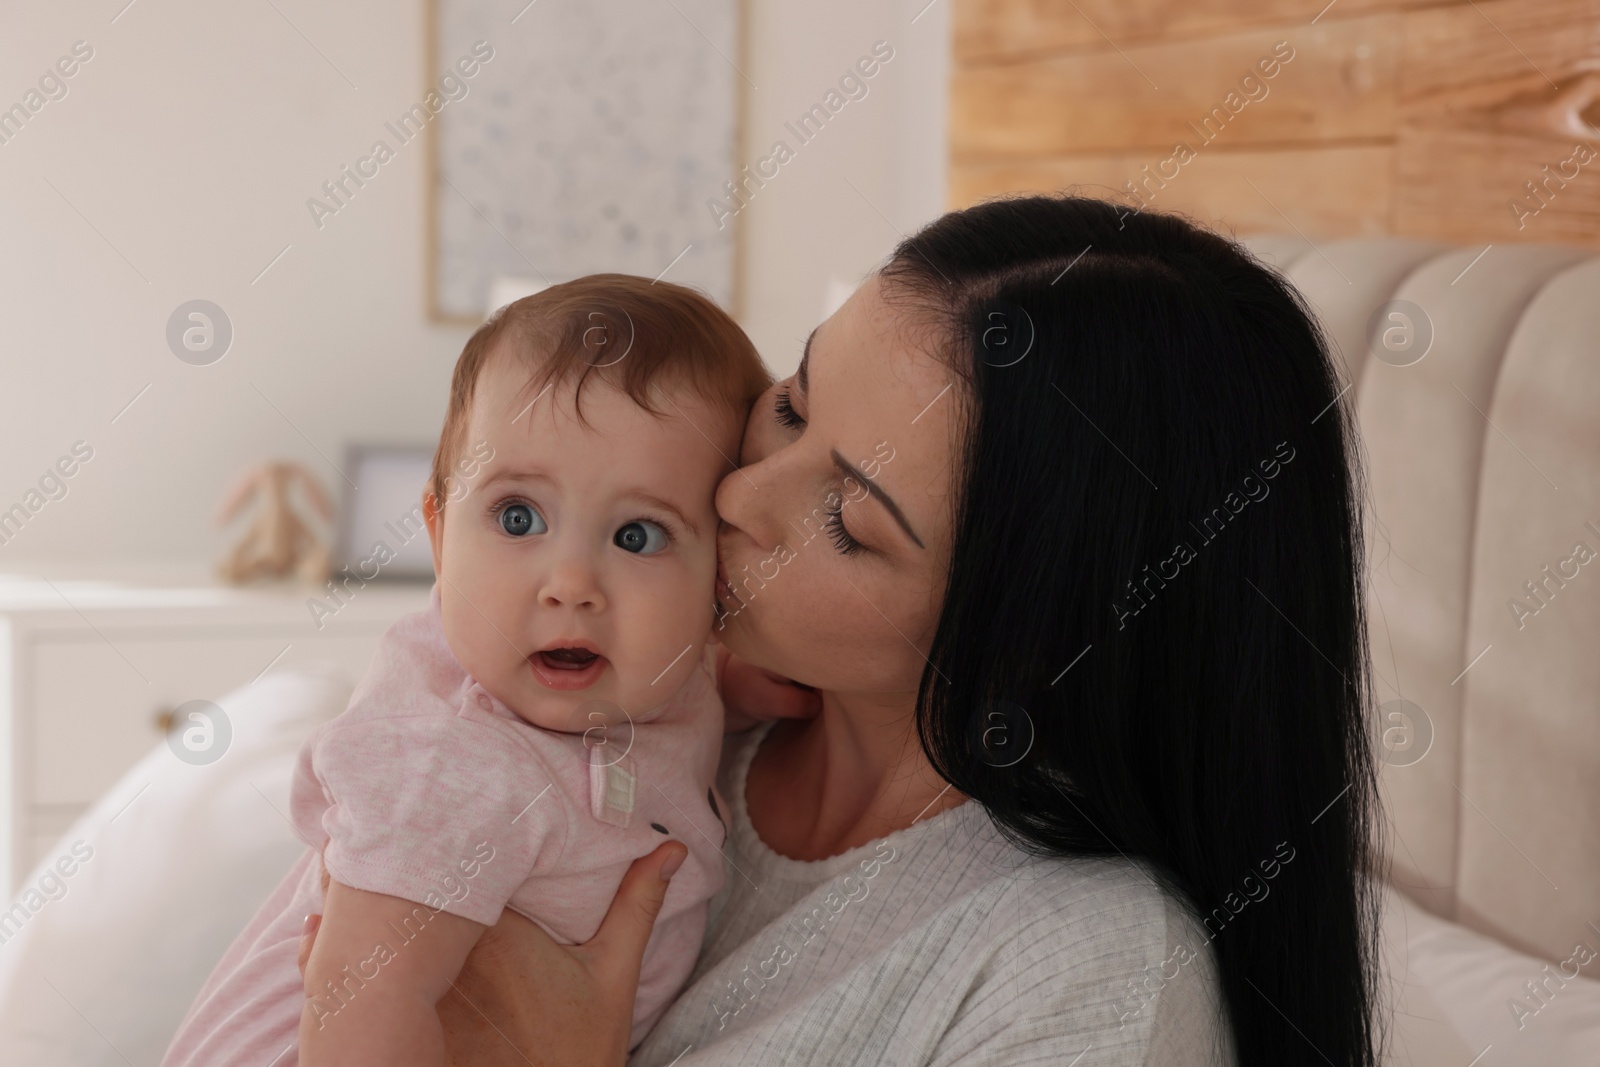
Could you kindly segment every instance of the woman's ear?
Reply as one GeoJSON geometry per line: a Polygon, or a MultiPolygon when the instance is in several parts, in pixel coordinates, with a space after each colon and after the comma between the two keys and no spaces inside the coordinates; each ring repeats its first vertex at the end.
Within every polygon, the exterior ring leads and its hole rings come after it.
{"type": "Polygon", "coordinates": [[[443,510],[431,488],[424,488],[421,501],[422,511],[430,542],[436,578],[442,575],[443,510]]]}

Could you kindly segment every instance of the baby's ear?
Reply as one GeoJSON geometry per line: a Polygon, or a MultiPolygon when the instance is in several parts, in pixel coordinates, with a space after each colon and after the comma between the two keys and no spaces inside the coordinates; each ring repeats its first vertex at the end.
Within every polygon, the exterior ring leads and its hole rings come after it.
{"type": "Polygon", "coordinates": [[[430,542],[436,578],[442,575],[443,510],[437,497],[430,488],[424,488],[421,501],[422,511],[430,542]]]}

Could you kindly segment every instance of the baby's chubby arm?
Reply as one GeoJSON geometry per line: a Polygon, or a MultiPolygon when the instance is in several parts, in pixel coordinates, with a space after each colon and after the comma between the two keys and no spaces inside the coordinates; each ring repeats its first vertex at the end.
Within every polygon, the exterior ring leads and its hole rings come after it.
{"type": "Polygon", "coordinates": [[[306,999],[300,1026],[300,1063],[306,1067],[390,1067],[394,1065],[441,1067],[446,1063],[443,1036],[436,1008],[486,927],[479,923],[393,896],[360,890],[332,881],[325,896],[324,913],[305,972],[306,999]]]}

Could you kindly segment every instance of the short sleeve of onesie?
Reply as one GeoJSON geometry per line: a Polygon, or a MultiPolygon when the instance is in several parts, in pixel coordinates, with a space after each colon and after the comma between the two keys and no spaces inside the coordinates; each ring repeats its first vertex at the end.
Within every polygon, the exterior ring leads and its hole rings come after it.
{"type": "Polygon", "coordinates": [[[303,749],[292,792],[295,824],[320,849],[331,878],[354,888],[403,898],[487,925],[495,924],[511,895],[534,873],[558,863],[568,824],[558,790],[533,749],[500,724],[450,713],[334,721],[314,735],[303,749]]]}

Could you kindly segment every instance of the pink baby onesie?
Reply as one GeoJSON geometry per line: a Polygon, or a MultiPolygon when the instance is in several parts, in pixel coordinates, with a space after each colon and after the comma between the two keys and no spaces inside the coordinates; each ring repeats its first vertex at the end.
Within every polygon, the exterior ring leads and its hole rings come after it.
{"type": "Polygon", "coordinates": [[[337,984],[311,994],[315,1016],[327,1025],[440,910],[491,926],[507,906],[537,923],[559,943],[583,943],[595,933],[629,864],[670,837],[688,845],[689,855],[672,880],[646,951],[635,1005],[630,1047],[638,1043],[675,997],[697,961],[709,902],[723,883],[724,804],[713,787],[723,730],[722,707],[705,659],[651,720],[585,736],[541,729],[523,721],[464,672],[445,641],[436,584],[427,610],[404,617],[387,631],[346,712],[316,731],[302,748],[291,792],[291,818],[299,835],[311,845],[219,962],[177,1032],[163,1067],[288,1067],[297,1063],[298,1029],[306,997],[295,959],[305,915],[321,912],[319,853],[335,881],[417,902],[412,915],[366,958],[350,960],[337,984]]]}

